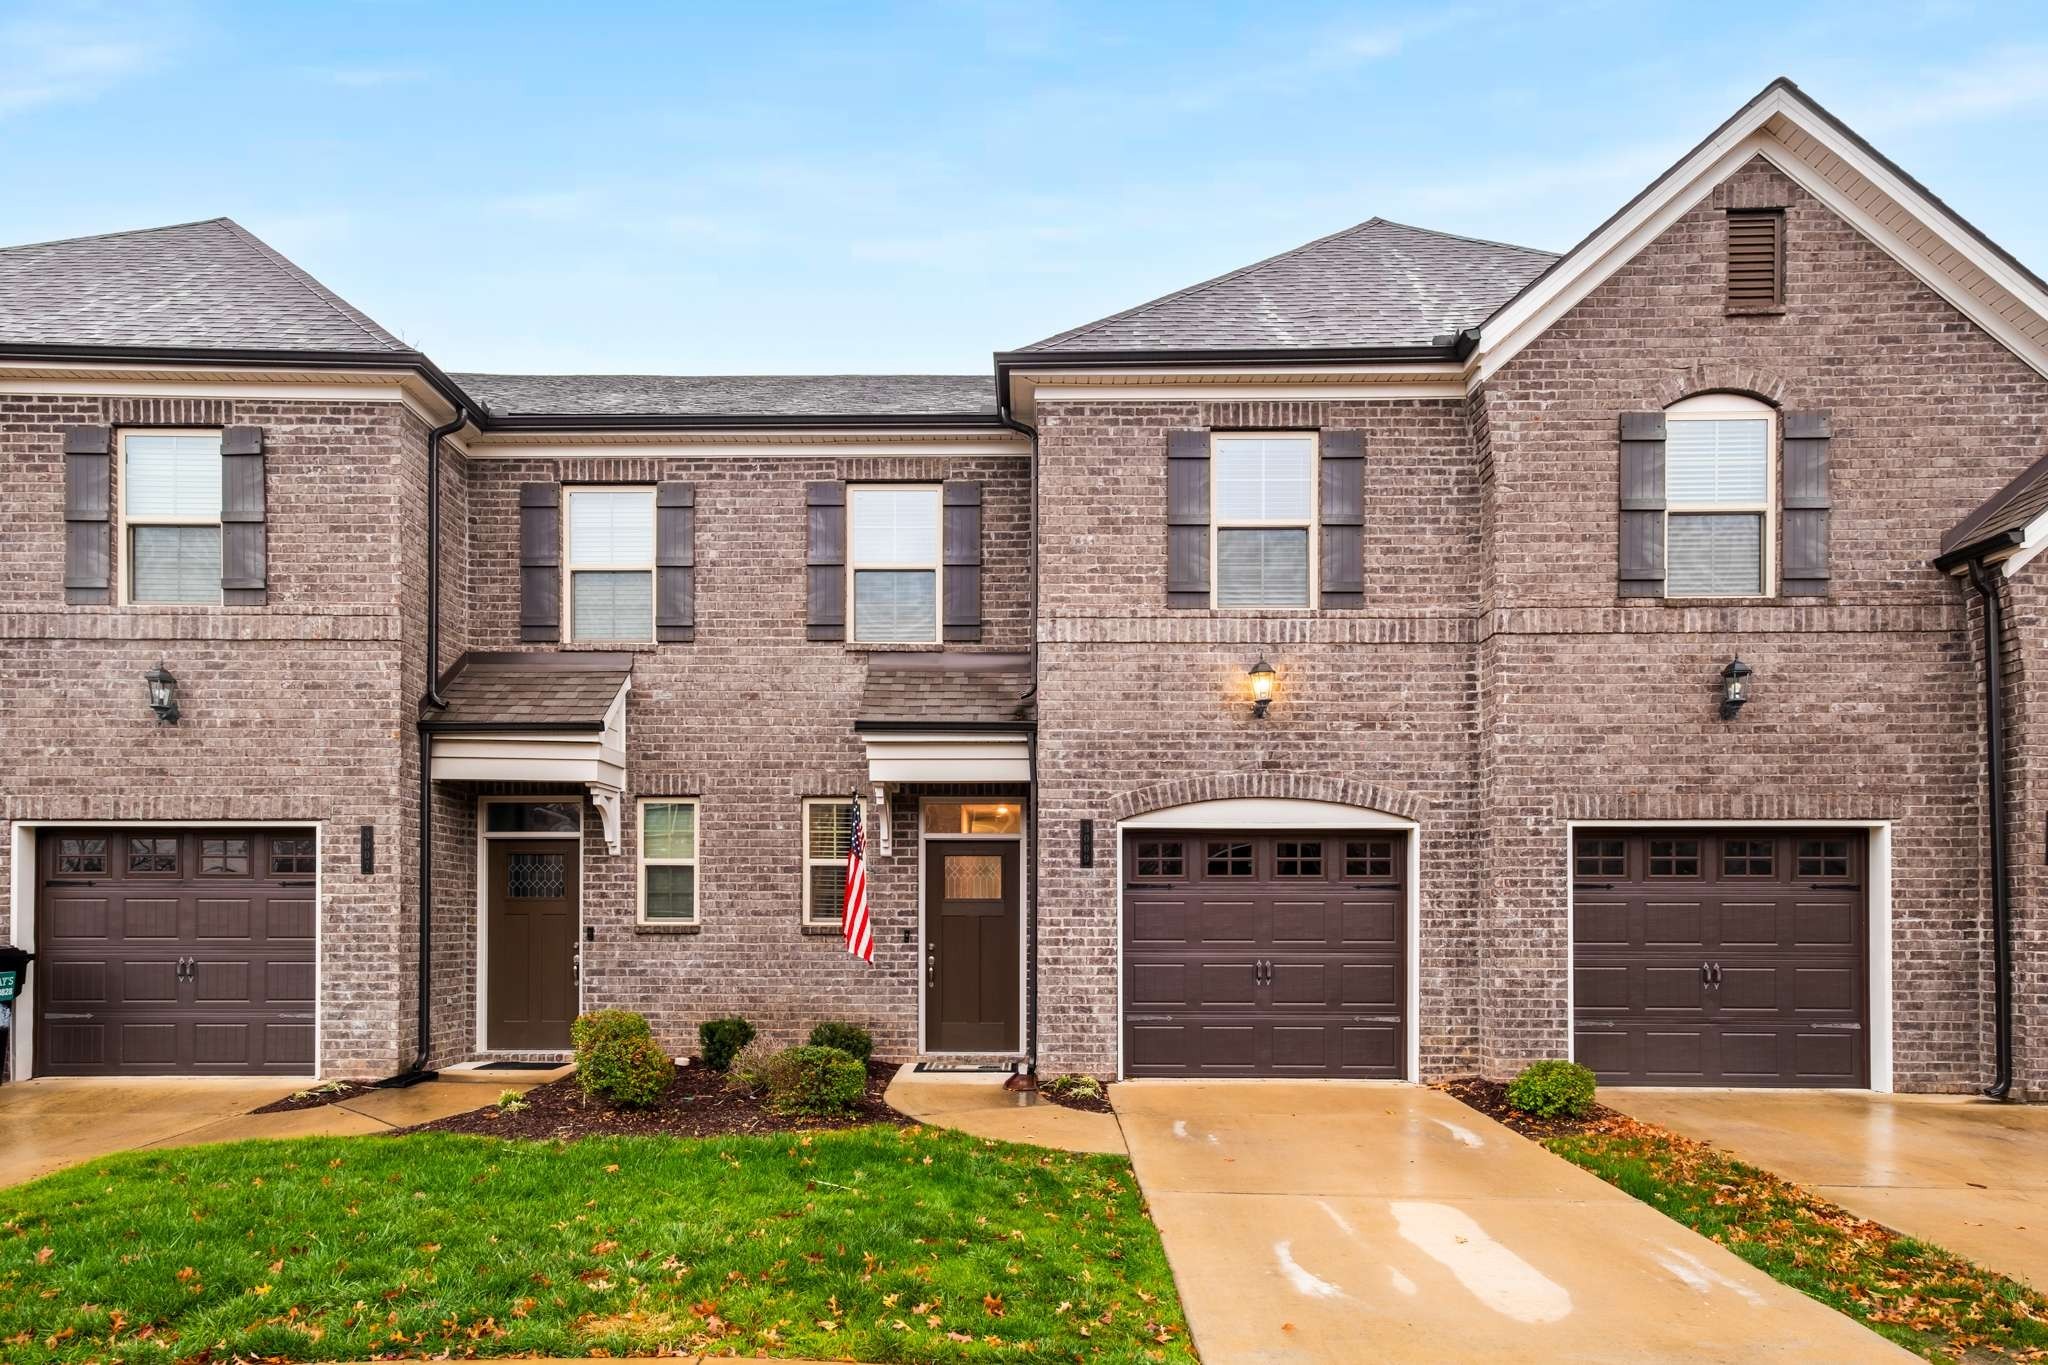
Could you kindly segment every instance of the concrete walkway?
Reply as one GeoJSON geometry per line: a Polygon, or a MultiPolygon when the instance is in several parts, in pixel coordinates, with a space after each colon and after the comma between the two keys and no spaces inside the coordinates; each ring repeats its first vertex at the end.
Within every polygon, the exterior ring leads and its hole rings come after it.
{"type": "Polygon", "coordinates": [[[1748,1162],[1808,1188],[1852,1212],[1957,1253],[1987,1267],[2048,1291],[2048,1107],[2000,1104],[1971,1097],[1875,1095],[1859,1091],[1602,1090],[1601,1101],[1636,1118],[1721,1147],[1748,1162]]]}
{"type": "MultiPolygon", "coordinates": [[[[303,1081],[175,1077],[171,1078],[39,1078],[0,1087],[0,1186],[22,1183],[61,1168],[123,1150],[251,1139],[373,1134],[477,1108],[494,1101],[499,1090],[472,1083],[428,1082],[407,1089],[373,1091],[340,1103],[281,1113],[253,1115],[249,1111],[307,1086],[303,1081]]],[[[516,1080],[501,1088],[527,1088],[516,1080]]]]}
{"type": "Polygon", "coordinates": [[[1005,1074],[917,1072],[912,1064],[903,1065],[884,1096],[889,1104],[904,1114],[936,1127],[954,1128],[984,1137],[1081,1152],[1125,1154],[1127,1147],[1115,1116],[1070,1109],[1044,1101],[1020,1106],[1014,1094],[1002,1090],[1005,1074]]]}
{"type": "Polygon", "coordinates": [[[1912,1358],[1851,1320],[1777,1283],[1723,1249],[1440,1093],[1418,1087],[1345,1082],[1133,1082],[1111,1092],[1140,1180],[1163,1238],[1205,1364],[1471,1360],[1680,1361],[1904,1361],[1912,1358]]]}

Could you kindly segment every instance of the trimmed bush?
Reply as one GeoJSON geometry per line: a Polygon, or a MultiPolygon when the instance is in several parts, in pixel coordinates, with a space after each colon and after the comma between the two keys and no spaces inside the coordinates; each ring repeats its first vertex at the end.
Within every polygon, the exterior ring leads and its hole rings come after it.
{"type": "Polygon", "coordinates": [[[579,1060],[578,1075],[585,1094],[628,1108],[647,1108],[661,1099],[676,1076],[674,1062],[651,1037],[614,1037],[595,1043],[579,1060]]]}
{"type": "Polygon", "coordinates": [[[602,1042],[651,1038],[651,1028],[643,1015],[631,1011],[608,1009],[580,1014],[571,1024],[572,1043],[580,1061],[586,1051],[602,1042]]]}
{"type": "Polygon", "coordinates": [[[757,1093],[766,1090],[768,1083],[768,1066],[774,1055],[774,1050],[766,1041],[757,1038],[745,1045],[733,1059],[726,1073],[725,1088],[736,1092],[757,1093]]]}
{"type": "Polygon", "coordinates": [[[756,1035],[754,1027],[744,1018],[728,1017],[709,1020],[699,1025],[700,1053],[704,1064],[713,1071],[726,1072],[734,1058],[756,1035]]]}
{"type": "Polygon", "coordinates": [[[1596,1081],[1594,1073],[1583,1066],[1565,1060],[1542,1060],[1528,1066],[1509,1083],[1506,1092],[1507,1102],[1518,1110],[1540,1118],[1582,1118],[1591,1112],[1595,1101],[1596,1081]]]}
{"type": "Polygon", "coordinates": [[[1075,1073],[1057,1075],[1045,1082],[1042,1088],[1056,1097],[1098,1099],[1103,1097],[1104,1087],[1098,1079],[1090,1075],[1075,1073]]]}
{"type": "Polygon", "coordinates": [[[835,1047],[801,1046],[785,1050],[771,1059],[767,1069],[770,1109],[780,1114],[834,1116],[849,1112],[866,1093],[867,1071],[861,1062],[835,1047]]]}
{"type": "Polygon", "coordinates": [[[868,1031],[855,1025],[843,1022],[827,1021],[815,1026],[807,1040],[811,1046],[832,1047],[848,1054],[864,1065],[870,1060],[873,1050],[873,1039],[868,1031]]]}

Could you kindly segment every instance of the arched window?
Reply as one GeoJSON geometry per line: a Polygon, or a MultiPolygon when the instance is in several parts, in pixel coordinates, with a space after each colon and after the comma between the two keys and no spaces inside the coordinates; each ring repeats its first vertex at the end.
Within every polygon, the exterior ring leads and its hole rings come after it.
{"type": "Polygon", "coordinates": [[[1768,596],[1774,592],[1776,413],[1766,403],[1739,395],[1715,393],[1685,399],[1666,409],[1665,476],[1666,597],[1768,596]]]}

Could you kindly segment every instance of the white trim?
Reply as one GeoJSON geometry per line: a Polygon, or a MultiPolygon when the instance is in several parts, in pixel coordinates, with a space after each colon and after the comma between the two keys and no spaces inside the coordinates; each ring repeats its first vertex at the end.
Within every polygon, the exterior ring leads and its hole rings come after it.
{"type": "Polygon", "coordinates": [[[2022,531],[2022,540],[2020,545],[1998,561],[2005,577],[2013,577],[2048,546],[2048,513],[2043,513],[2026,524],[2022,531]]]}
{"type": "Polygon", "coordinates": [[[1575,911],[1572,869],[1576,833],[1582,830],[1704,829],[1852,829],[1866,832],[1868,856],[1866,876],[1868,1025],[1865,1031],[1870,1093],[1889,1093],[1894,1089],[1893,1060],[1894,1011],[1891,984],[1892,940],[1892,821],[1829,819],[1807,820],[1592,820],[1565,822],[1562,869],[1565,881],[1566,955],[1564,969],[1566,1058],[1575,1060],[1575,911]]]}
{"type": "Polygon", "coordinates": [[[701,925],[703,917],[701,861],[703,851],[702,800],[695,796],[642,796],[636,803],[636,924],[657,926],[674,925],[701,925]],[[692,810],[692,856],[686,859],[651,859],[646,852],[645,813],[649,805],[688,805],[692,810]],[[647,870],[654,866],[686,866],[693,869],[692,916],[687,919],[649,920],[646,910],[647,870]]]}
{"type": "Polygon", "coordinates": [[[861,734],[871,783],[878,785],[913,783],[1030,783],[1029,736],[1023,733],[951,733],[941,732],[868,732],[861,734]]]}
{"type": "MultiPolygon", "coordinates": [[[[11,844],[11,942],[34,952],[38,902],[36,837],[39,830],[60,828],[269,829],[312,830],[316,844],[314,883],[314,1060],[309,1079],[321,1079],[325,1021],[322,999],[324,932],[325,821],[297,820],[183,820],[55,819],[14,820],[11,844]]],[[[34,1077],[34,1012],[38,972],[33,965],[15,1003],[14,1022],[9,1041],[11,1078],[23,1080],[34,1077]]],[[[160,1079],[217,1080],[214,1074],[168,1075],[160,1079]]]]}
{"type": "MultiPolygon", "coordinates": [[[[402,405],[430,426],[452,418],[449,402],[415,375],[395,378],[390,371],[244,371],[172,364],[116,365],[50,360],[37,362],[0,362],[0,394],[160,397],[178,399],[258,399],[268,401],[386,403],[402,405]]],[[[462,432],[443,439],[461,447],[462,432]]]]}
{"type": "Polygon", "coordinates": [[[1794,90],[1771,88],[1736,120],[1653,184],[1653,189],[1571,253],[1545,278],[1488,322],[1471,360],[1473,384],[1483,382],[1755,155],[1761,155],[2038,372],[2048,373],[2048,295],[1995,253],[1984,248],[1960,223],[1837,130],[1794,90]],[[1853,196],[1837,179],[1859,190],[1853,196]]]}
{"type": "Polygon", "coordinates": [[[810,849],[810,822],[812,809],[831,806],[845,807],[857,804],[857,797],[804,797],[800,804],[800,837],[801,847],[800,870],[800,926],[821,928],[844,927],[844,904],[840,916],[832,921],[817,919],[812,915],[811,874],[814,867],[831,865],[836,862],[843,870],[848,855],[842,853],[836,858],[819,859],[812,855],[810,849]]]}
{"type": "Polygon", "coordinates": [[[476,946],[474,966],[474,1018],[473,1051],[489,1056],[493,1050],[488,1047],[489,956],[488,943],[489,847],[493,840],[574,840],[577,845],[574,866],[578,882],[576,926],[572,962],[578,1004],[577,1014],[584,1012],[584,978],[581,959],[584,898],[582,819],[574,832],[488,831],[488,806],[503,804],[541,804],[574,802],[581,811],[581,795],[480,796],[475,803],[474,821],[477,834],[476,910],[476,946]]]}
{"type": "MultiPolygon", "coordinates": [[[[1028,986],[1030,938],[1028,928],[1032,845],[1026,842],[1031,832],[1031,807],[1028,797],[1016,798],[1020,808],[1020,828],[1014,834],[933,834],[925,829],[925,802],[965,801],[958,797],[919,796],[916,919],[917,1043],[921,1054],[955,1057],[1024,1058],[1030,1028],[1028,986]],[[1018,845],[1019,892],[1018,921],[1017,1045],[1013,1049],[990,1052],[936,1051],[930,1048],[927,1032],[926,909],[927,866],[925,849],[929,843],[1015,841],[1018,845]]],[[[975,798],[979,801],[1004,801],[1008,798],[975,798]]]]}
{"type": "Polygon", "coordinates": [[[1035,390],[1038,404],[1147,400],[1164,401],[1230,401],[1259,402],[1328,401],[1465,400],[1469,389],[1462,377],[1438,380],[1407,383],[1371,382],[1352,384],[1310,384],[1281,388],[1278,384],[1252,385],[1203,384],[1167,387],[1162,385],[1089,386],[1076,384],[1046,385],[1035,390]]]}
{"type": "Polygon", "coordinates": [[[560,433],[494,433],[473,439],[468,453],[471,459],[492,460],[654,458],[666,456],[758,459],[763,457],[844,458],[875,456],[939,457],[961,455],[981,457],[1030,458],[1030,443],[1004,428],[983,439],[957,432],[938,434],[862,432],[839,439],[818,432],[734,431],[619,433],[595,432],[586,437],[560,433]]]}
{"type": "Polygon", "coordinates": [[[1196,830],[1384,830],[1404,833],[1406,847],[1405,923],[1404,1082],[1418,1082],[1420,1073],[1420,987],[1421,826],[1418,822],[1369,807],[1294,798],[1235,798],[1199,802],[1153,811],[1114,824],[1117,913],[1115,931],[1115,1076],[1124,1079],[1124,870],[1125,831],[1151,829],[1196,830]]]}

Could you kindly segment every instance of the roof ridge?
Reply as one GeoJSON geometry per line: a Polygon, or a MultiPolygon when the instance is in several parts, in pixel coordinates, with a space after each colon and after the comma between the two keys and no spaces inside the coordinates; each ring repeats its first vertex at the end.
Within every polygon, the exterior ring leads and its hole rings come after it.
{"type": "Polygon", "coordinates": [[[298,283],[332,310],[335,314],[360,330],[381,349],[414,350],[339,296],[302,268],[230,217],[222,216],[205,222],[216,224],[259,253],[284,275],[298,283]]]}
{"type": "Polygon", "coordinates": [[[1020,349],[1030,350],[1069,340],[1082,334],[1133,316],[1159,306],[1186,298],[1237,279],[1253,271],[1325,244],[1389,221],[1375,216],[1368,219],[1205,280],[1201,281],[1032,343],[1020,349]]]}
{"type": "Polygon", "coordinates": [[[1520,244],[1450,232],[1440,229],[1386,219],[1374,219],[1385,225],[1449,240],[1556,258],[1562,253],[1520,244]]]}
{"type": "Polygon", "coordinates": [[[118,230],[0,246],[0,253],[102,240],[118,237],[131,237],[232,222],[225,215],[147,227],[118,230]]]}

